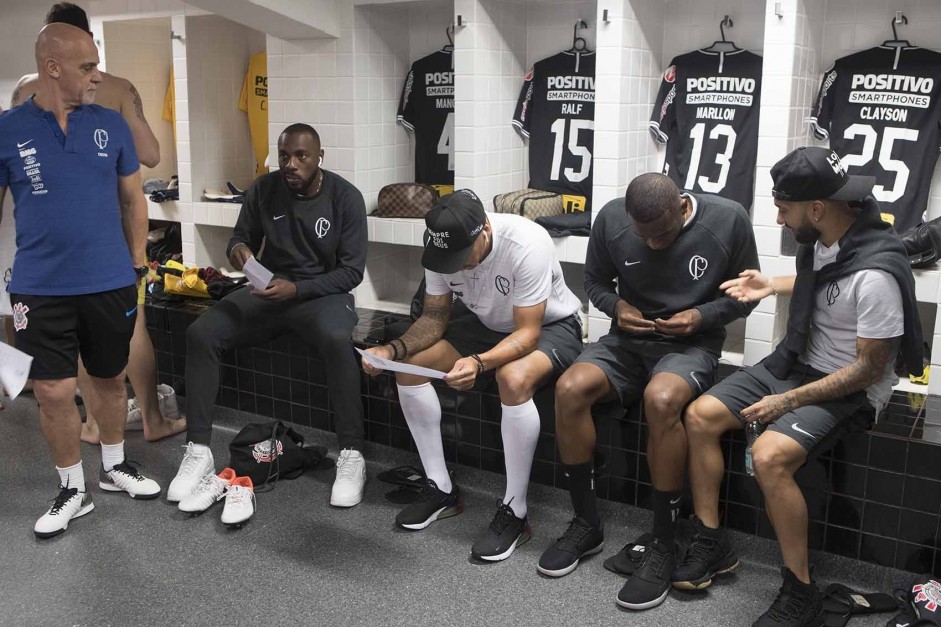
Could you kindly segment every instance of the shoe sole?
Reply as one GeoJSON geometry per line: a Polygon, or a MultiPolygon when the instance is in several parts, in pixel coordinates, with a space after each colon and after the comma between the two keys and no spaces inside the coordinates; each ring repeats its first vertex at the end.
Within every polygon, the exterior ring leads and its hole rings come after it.
{"type": "Polygon", "coordinates": [[[460,502],[452,506],[447,506],[436,511],[427,519],[423,522],[406,524],[396,522],[401,527],[410,530],[420,530],[424,529],[437,520],[439,520],[455,516],[463,512],[463,506],[460,502]]]}
{"type": "Polygon", "coordinates": [[[209,506],[204,509],[198,510],[188,510],[184,509],[180,506],[178,506],[178,510],[191,516],[198,516],[203,514],[220,502],[221,502],[224,497],[220,497],[220,498],[213,501],[209,506]]]}
{"type": "Polygon", "coordinates": [[[223,524],[227,527],[231,529],[236,529],[240,528],[246,524],[250,520],[252,516],[251,515],[246,518],[240,521],[231,522],[227,522],[223,521],[223,524]]]}
{"type": "Polygon", "coordinates": [[[621,607],[633,610],[644,610],[653,608],[663,603],[669,593],[670,587],[668,586],[661,595],[653,600],[641,603],[630,603],[623,601],[619,598],[616,598],[617,605],[621,607]]]}
{"type": "Polygon", "coordinates": [[[740,561],[737,558],[731,565],[711,572],[701,579],[688,581],[676,581],[672,582],[672,586],[676,589],[683,590],[702,590],[710,586],[713,580],[716,576],[730,573],[739,567],[740,561]]]}
{"type": "Polygon", "coordinates": [[[91,502],[80,510],[73,516],[69,519],[61,529],[50,532],[39,532],[34,529],[34,533],[37,538],[46,539],[60,535],[66,531],[70,522],[75,519],[86,515],[94,510],[94,502],[91,502]]]}
{"type": "Polygon", "coordinates": [[[562,577],[574,571],[579,564],[580,560],[590,556],[601,552],[605,546],[603,540],[599,545],[585,552],[569,566],[565,568],[557,570],[551,570],[543,568],[537,564],[537,571],[544,575],[557,578],[562,577]]]}
{"type": "Polygon", "coordinates": [[[353,507],[357,505],[362,501],[364,494],[364,489],[353,499],[335,499],[331,494],[330,504],[331,506],[343,508],[348,508],[353,507]]]}
{"type": "Polygon", "coordinates": [[[472,550],[471,554],[473,558],[491,562],[501,561],[506,559],[511,556],[515,549],[531,539],[531,530],[528,526],[524,530],[513,542],[507,550],[501,553],[492,555],[484,555],[477,553],[472,550]]]}
{"type": "Polygon", "coordinates": [[[99,482],[99,488],[107,492],[118,493],[126,493],[132,498],[140,500],[150,500],[158,498],[163,491],[159,489],[156,493],[148,494],[138,494],[136,495],[116,485],[103,482],[99,482]]]}

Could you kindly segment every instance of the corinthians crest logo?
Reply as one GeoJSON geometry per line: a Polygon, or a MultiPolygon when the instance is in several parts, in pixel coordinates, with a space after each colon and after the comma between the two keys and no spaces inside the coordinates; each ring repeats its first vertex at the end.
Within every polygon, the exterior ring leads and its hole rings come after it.
{"type": "Polygon", "coordinates": [[[693,280],[698,281],[704,275],[709,263],[703,256],[695,255],[690,259],[688,268],[693,280]]]}
{"type": "Polygon", "coordinates": [[[269,463],[279,456],[283,454],[283,447],[280,440],[276,440],[275,450],[272,452],[272,441],[271,439],[256,443],[252,449],[252,455],[257,463],[269,463]]]}
{"type": "Polygon", "coordinates": [[[929,580],[926,582],[917,584],[912,587],[912,592],[916,593],[913,599],[913,603],[918,603],[925,602],[924,608],[931,612],[936,612],[941,601],[941,585],[935,580],[929,580]]]}

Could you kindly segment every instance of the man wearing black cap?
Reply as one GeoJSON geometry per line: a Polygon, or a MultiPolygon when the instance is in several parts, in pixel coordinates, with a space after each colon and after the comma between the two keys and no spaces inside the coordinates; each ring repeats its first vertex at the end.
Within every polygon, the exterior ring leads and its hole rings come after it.
{"type": "Polygon", "coordinates": [[[770,609],[753,624],[757,626],[783,625],[798,626],[822,625],[822,596],[810,577],[807,540],[808,524],[806,503],[793,475],[809,457],[827,449],[850,430],[868,428],[898,379],[893,367],[899,349],[909,373],[922,372],[922,340],[913,280],[904,248],[892,228],[880,218],[878,204],[870,194],[874,178],[848,175],[835,152],[822,148],[797,148],[771,169],[779,223],[792,230],[799,244],[796,277],[766,277],[752,269],[722,285],[730,296],[749,303],[771,295],[791,294],[787,334],[772,354],[760,363],[731,375],[693,403],[686,412],[690,475],[695,507],[695,535],[686,560],[673,570],[673,586],[682,589],[707,588],[714,576],[728,571],[738,561],[726,536],[719,528],[718,498],[725,467],[719,441],[723,433],[755,422],[766,428],[752,446],[753,467],[783,554],[783,587],[770,609]]]}
{"type": "MultiPolygon", "coordinates": [[[[544,229],[523,217],[507,214],[486,214],[479,198],[467,189],[440,198],[426,217],[427,239],[421,265],[425,266],[426,291],[423,313],[401,337],[369,351],[378,356],[447,372],[443,381],[454,389],[469,390],[484,373],[494,370],[502,405],[502,430],[508,487],[491,525],[474,541],[472,556],[489,561],[503,560],[530,537],[526,501],[530,470],[540,428],[540,417],[531,397],[538,388],[556,379],[574,360],[581,349],[580,300],[567,288],[550,238],[544,229]],[[473,314],[451,320],[453,295],[462,301],[473,314]]],[[[445,463],[441,433],[441,407],[436,393],[426,377],[396,373],[400,402],[428,479],[416,503],[406,506],[395,519],[402,528],[417,530],[462,511],[458,488],[453,484],[445,463]]],[[[363,360],[363,369],[371,375],[380,372],[363,360]]]]}

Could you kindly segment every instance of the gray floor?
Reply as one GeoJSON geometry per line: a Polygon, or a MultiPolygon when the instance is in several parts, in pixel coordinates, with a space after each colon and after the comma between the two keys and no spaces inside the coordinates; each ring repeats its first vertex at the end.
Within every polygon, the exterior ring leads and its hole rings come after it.
{"type": "MultiPolygon", "coordinates": [[[[244,529],[232,531],[221,525],[219,505],[201,517],[189,518],[164,500],[137,502],[125,496],[102,493],[92,481],[96,510],[73,524],[63,536],[41,542],[34,537],[31,526],[55,495],[57,478],[37,424],[35,401],[23,396],[0,413],[0,436],[8,453],[0,471],[4,507],[0,519],[0,624],[5,625],[462,625],[749,625],[775,597],[779,583],[775,545],[765,540],[743,535],[734,536],[744,563],[736,575],[698,595],[673,592],[661,607],[637,614],[619,610],[613,600],[624,580],[602,568],[601,561],[644,530],[650,521],[648,512],[605,503],[608,546],[601,556],[586,561],[573,574],[558,580],[543,579],[534,568],[540,552],[564,529],[570,516],[567,493],[534,485],[530,503],[533,538],[505,562],[483,566],[468,559],[471,538],[488,523],[503,489],[498,475],[458,468],[458,480],[465,492],[466,513],[415,533],[396,530],[392,522],[398,507],[384,500],[387,484],[370,481],[364,503],[348,511],[327,505],[334,471],[313,472],[258,496],[258,512],[244,529]]],[[[848,560],[815,556],[820,581],[841,581],[860,589],[887,590],[906,575],[848,560]]],[[[147,445],[139,432],[128,435],[127,452],[165,487],[181,459],[183,438],[147,445]]],[[[218,421],[213,447],[219,469],[228,461],[227,444],[247,415],[225,411],[218,421]]],[[[372,446],[367,452],[371,476],[388,467],[418,461],[406,452],[372,446]]],[[[96,478],[100,455],[99,448],[85,445],[85,475],[96,478]]],[[[884,625],[888,615],[853,619],[851,626],[884,625]]],[[[308,431],[310,441],[333,445],[330,433],[308,431]]]]}

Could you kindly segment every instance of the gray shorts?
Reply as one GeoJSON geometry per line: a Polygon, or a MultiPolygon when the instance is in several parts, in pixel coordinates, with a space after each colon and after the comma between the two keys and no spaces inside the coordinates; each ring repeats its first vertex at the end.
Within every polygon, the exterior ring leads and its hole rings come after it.
{"type": "MultiPolygon", "coordinates": [[[[553,377],[557,378],[575,361],[582,349],[582,338],[581,323],[578,315],[574,315],[542,326],[537,349],[548,356],[553,365],[553,377]]],[[[450,320],[443,339],[452,345],[460,355],[465,356],[488,351],[510,334],[491,330],[482,323],[476,315],[469,313],[450,320]]]]}
{"type": "MultiPolygon", "coordinates": [[[[870,428],[874,418],[874,411],[867,398],[865,390],[841,398],[799,408],[784,414],[766,428],[795,439],[809,454],[818,454],[828,449],[847,433],[870,428]]],[[[778,379],[760,363],[754,366],[740,370],[714,386],[708,393],[722,403],[744,424],[741,411],[768,395],[781,394],[826,376],[826,374],[802,364],[796,364],[784,380],[778,379]]]]}
{"type": "Polygon", "coordinates": [[[673,373],[685,380],[692,391],[692,398],[696,398],[712,386],[715,380],[718,360],[716,356],[698,347],[678,342],[637,338],[624,333],[612,332],[603,336],[596,342],[587,346],[575,363],[591,363],[601,369],[625,406],[632,404],[641,398],[646,387],[653,375],[662,372],[673,373]]]}

